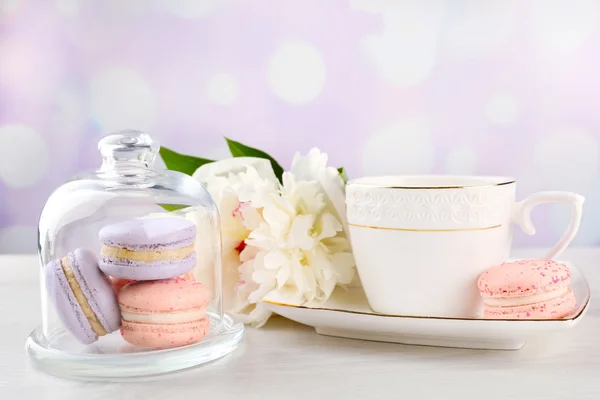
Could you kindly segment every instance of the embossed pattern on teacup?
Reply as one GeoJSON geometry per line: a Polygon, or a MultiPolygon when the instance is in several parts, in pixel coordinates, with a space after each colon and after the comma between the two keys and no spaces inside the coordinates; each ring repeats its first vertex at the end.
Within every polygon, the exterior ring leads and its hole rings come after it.
{"type": "Polygon", "coordinates": [[[350,224],[380,227],[409,228],[430,227],[434,225],[443,228],[485,228],[505,223],[507,209],[514,200],[514,189],[507,187],[449,189],[402,189],[366,187],[358,185],[348,185],[347,190],[347,216],[350,224]]]}

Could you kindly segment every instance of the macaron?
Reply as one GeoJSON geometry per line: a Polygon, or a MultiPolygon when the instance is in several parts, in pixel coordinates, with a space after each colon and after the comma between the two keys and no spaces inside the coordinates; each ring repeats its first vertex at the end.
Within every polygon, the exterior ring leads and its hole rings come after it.
{"type": "Polygon", "coordinates": [[[186,279],[177,278],[168,280],[146,281],[140,281],[127,285],[119,292],[118,297],[122,318],[121,334],[125,340],[133,345],[150,348],[168,348],[184,346],[198,342],[209,332],[209,320],[206,314],[206,307],[210,299],[209,291],[201,283],[186,279]]]}
{"type": "Polygon", "coordinates": [[[134,219],[107,226],[100,230],[99,238],[102,245],[99,265],[102,271],[113,277],[137,281],[167,279],[182,275],[192,270],[196,264],[196,254],[194,250],[196,235],[196,225],[192,222],[181,218],[157,218],[153,219],[134,219]]]}
{"type": "Polygon", "coordinates": [[[45,268],[45,283],[49,300],[53,305],[64,327],[79,341],[84,344],[94,343],[100,337],[106,335],[119,329],[121,318],[117,298],[109,280],[99,269],[96,258],[91,251],[79,248],[60,259],[49,262],[45,268]]]}
{"type": "Polygon", "coordinates": [[[568,266],[551,260],[520,260],[522,261],[508,262],[495,266],[485,271],[479,278],[477,283],[479,291],[484,303],[484,317],[491,319],[559,319],[567,316],[576,308],[576,298],[570,286],[571,280],[571,272],[568,266]]]}

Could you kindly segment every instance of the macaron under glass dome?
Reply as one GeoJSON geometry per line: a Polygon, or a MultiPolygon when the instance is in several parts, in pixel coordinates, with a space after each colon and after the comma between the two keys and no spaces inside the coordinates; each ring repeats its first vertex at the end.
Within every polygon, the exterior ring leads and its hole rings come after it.
{"type": "Polygon", "coordinates": [[[187,175],[153,167],[160,147],[147,134],[136,131],[122,131],[105,137],[98,143],[102,162],[98,170],[79,175],[56,190],[47,201],[40,218],[39,233],[40,279],[42,324],[30,334],[26,344],[27,355],[35,366],[50,373],[76,379],[115,379],[154,375],[192,367],[226,355],[235,349],[243,337],[244,326],[223,312],[221,301],[221,248],[218,210],[210,195],[200,183],[187,175]]]}

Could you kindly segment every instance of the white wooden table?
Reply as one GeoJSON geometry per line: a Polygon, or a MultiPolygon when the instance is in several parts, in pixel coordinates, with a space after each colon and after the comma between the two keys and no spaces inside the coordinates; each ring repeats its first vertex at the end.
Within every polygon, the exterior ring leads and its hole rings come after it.
{"type": "MultiPolygon", "coordinates": [[[[575,329],[527,345],[519,351],[487,351],[422,347],[341,339],[317,335],[313,329],[279,318],[272,319],[263,329],[248,329],[243,345],[233,354],[206,366],[149,380],[115,384],[74,382],[52,377],[32,369],[24,355],[24,339],[40,321],[37,258],[33,256],[0,256],[0,399],[78,399],[85,400],[123,398],[150,400],[155,399],[354,399],[522,399],[600,400],[600,301],[600,249],[572,249],[560,258],[572,261],[585,272],[592,289],[592,301],[586,317],[575,329]]],[[[514,257],[535,257],[543,254],[543,250],[521,250],[514,253],[514,257]]]]}

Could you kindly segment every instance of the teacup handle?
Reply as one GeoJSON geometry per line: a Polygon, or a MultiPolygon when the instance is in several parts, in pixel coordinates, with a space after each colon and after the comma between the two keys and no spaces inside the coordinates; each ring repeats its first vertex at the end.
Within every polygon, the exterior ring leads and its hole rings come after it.
{"type": "Polygon", "coordinates": [[[578,194],[569,192],[553,191],[546,191],[533,194],[521,201],[516,203],[513,216],[514,222],[518,224],[525,233],[529,235],[533,235],[537,232],[531,218],[531,211],[538,205],[545,203],[567,203],[570,207],[570,220],[566,231],[562,237],[558,242],[550,251],[546,258],[551,259],[556,257],[564,251],[574,238],[580,226],[582,217],[582,209],[585,198],[578,194]]]}

